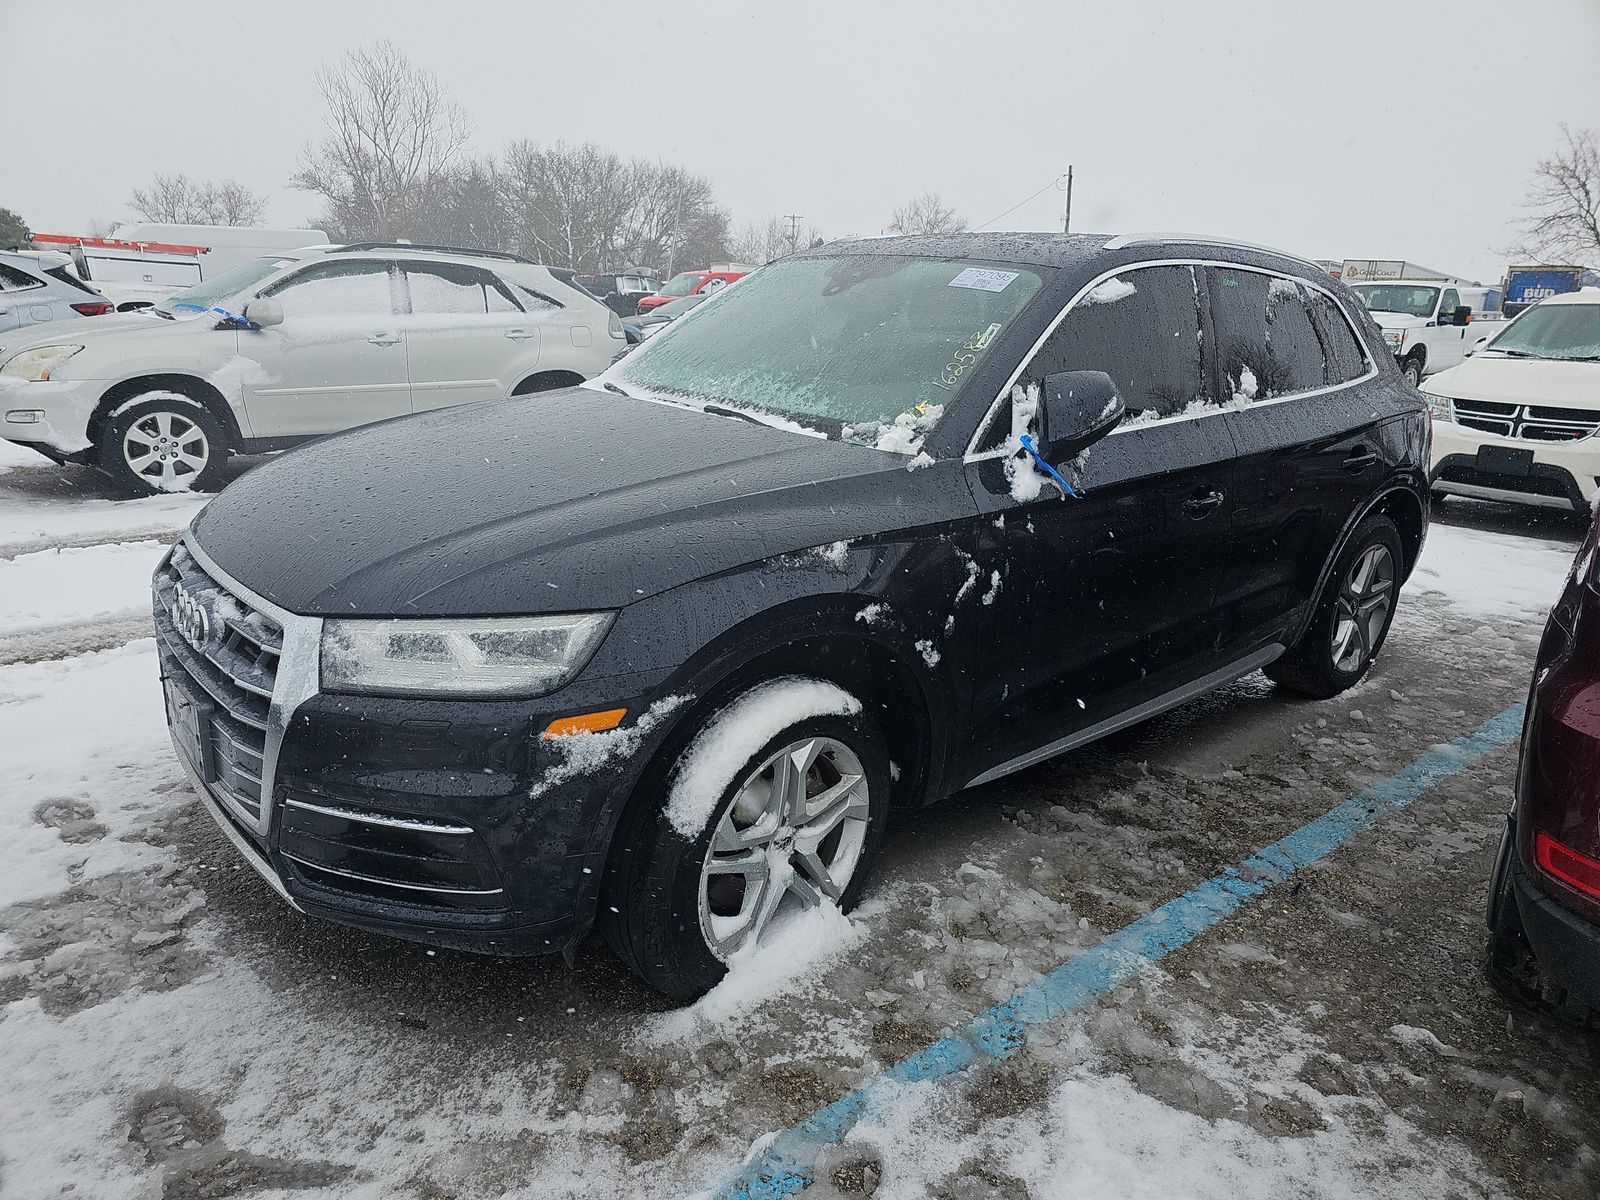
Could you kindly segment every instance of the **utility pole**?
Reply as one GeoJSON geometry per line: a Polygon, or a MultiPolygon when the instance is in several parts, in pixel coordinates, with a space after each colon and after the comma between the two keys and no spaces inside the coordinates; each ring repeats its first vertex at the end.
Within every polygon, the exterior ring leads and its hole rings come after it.
{"type": "Polygon", "coordinates": [[[798,222],[803,219],[803,215],[795,214],[786,214],[784,218],[790,223],[790,229],[788,240],[791,254],[795,253],[797,248],[797,234],[798,222]]]}
{"type": "Polygon", "coordinates": [[[1063,221],[1062,230],[1064,234],[1070,233],[1070,226],[1072,202],[1073,178],[1073,166],[1069,164],[1065,179],[1064,198],[1063,221]]]}

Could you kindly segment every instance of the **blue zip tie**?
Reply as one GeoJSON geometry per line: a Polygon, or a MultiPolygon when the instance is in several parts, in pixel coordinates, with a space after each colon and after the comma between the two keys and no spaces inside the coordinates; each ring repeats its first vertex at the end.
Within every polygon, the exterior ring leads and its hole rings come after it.
{"type": "Polygon", "coordinates": [[[1020,438],[1021,445],[1032,457],[1040,468],[1053,478],[1062,489],[1065,496],[1080,498],[1078,494],[1057,470],[1040,455],[1036,448],[1031,435],[1023,434],[1020,438]]]}

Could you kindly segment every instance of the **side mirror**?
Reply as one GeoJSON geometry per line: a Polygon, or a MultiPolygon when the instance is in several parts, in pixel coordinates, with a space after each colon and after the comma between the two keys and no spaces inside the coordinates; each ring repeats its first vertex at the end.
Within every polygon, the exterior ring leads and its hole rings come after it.
{"type": "Polygon", "coordinates": [[[1470,323],[1472,310],[1469,306],[1459,306],[1454,311],[1451,318],[1451,323],[1453,326],[1464,327],[1470,323]]]}
{"type": "Polygon", "coordinates": [[[284,312],[281,302],[273,297],[258,297],[250,302],[245,308],[243,315],[257,326],[263,328],[281,325],[284,320],[284,312]]]}
{"type": "Polygon", "coordinates": [[[1054,466],[1069,460],[1111,432],[1127,413],[1111,376],[1099,371],[1070,371],[1049,375],[1044,379],[1040,437],[1042,456],[1054,466]]]}

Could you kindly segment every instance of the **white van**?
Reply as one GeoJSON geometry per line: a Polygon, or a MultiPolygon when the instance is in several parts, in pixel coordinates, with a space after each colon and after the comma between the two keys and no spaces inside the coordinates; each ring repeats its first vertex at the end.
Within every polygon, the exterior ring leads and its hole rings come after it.
{"type": "Polygon", "coordinates": [[[115,302],[121,312],[149,306],[245,263],[275,253],[329,244],[325,232],[314,229],[290,229],[140,222],[122,224],[107,239],[55,234],[34,234],[34,243],[63,250],[72,256],[74,273],[115,302]]]}

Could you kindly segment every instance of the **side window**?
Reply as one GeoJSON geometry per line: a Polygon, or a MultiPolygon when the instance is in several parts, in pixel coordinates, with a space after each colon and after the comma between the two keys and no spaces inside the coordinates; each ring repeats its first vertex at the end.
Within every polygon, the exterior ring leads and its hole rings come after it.
{"type": "Polygon", "coordinates": [[[448,263],[432,264],[407,263],[404,269],[410,297],[411,312],[417,314],[479,315],[497,311],[514,311],[516,306],[495,277],[477,268],[448,263]]]}
{"type": "Polygon", "coordinates": [[[1322,344],[1305,300],[1305,292],[1293,281],[1274,277],[1269,284],[1267,325],[1272,381],[1268,394],[1274,396],[1315,389],[1327,385],[1327,373],[1322,344]]]}
{"type": "Polygon", "coordinates": [[[1237,403],[1266,400],[1324,387],[1329,380],[1323,346],[1307,304],[1306,290],[1292,280],[1242,268],[1217,267],[1212,272],[1211,298],[1219,359],[1231,399],[1237,403]]]}
{"type": "Polygon", "coordinates": [[[1446,321],[1453,316],[1455,309],[1461,305],[1459,294],[1455,289],[1446,289],[1443,294],[1438,314],[1441,321],[1446,321]]]}
{"type": "Polygon", "coordinates": [[[1204,397],[1202,380],[1199,302],[1194,271],[1188,266],[1161,266],[1130,270],[1103,282],[1081,299],[1039,350],[1025,372],[1023,383],[1038,383],[1054,372],[1097,369],[1111,376],[1129,413],[1177,414],[1204,397]]]}
{"type": "Polygon", "coordinates": [[[1355,380],[1367,371],[1367,362],[1355,333],[1337,304],[1325,294],[1314,290],[1309,292],[1312,311],[1316,317],[1323,340],[1329,384],[1337,384],[1355,380]]]}
{"type": "Polygon", "coordinates": [[[19,291],[42,287],[43,283],[27,273],[0,263],[0,292],[10,292],[19,291]]]}
{"type": "Polygon", "coordinates": [[[325,262],[294,276],[263,294],[278,297],[283,306],[286,317],[371,316],[392,314],[390,267],[387,263],[371,261],[325,262]]]}

